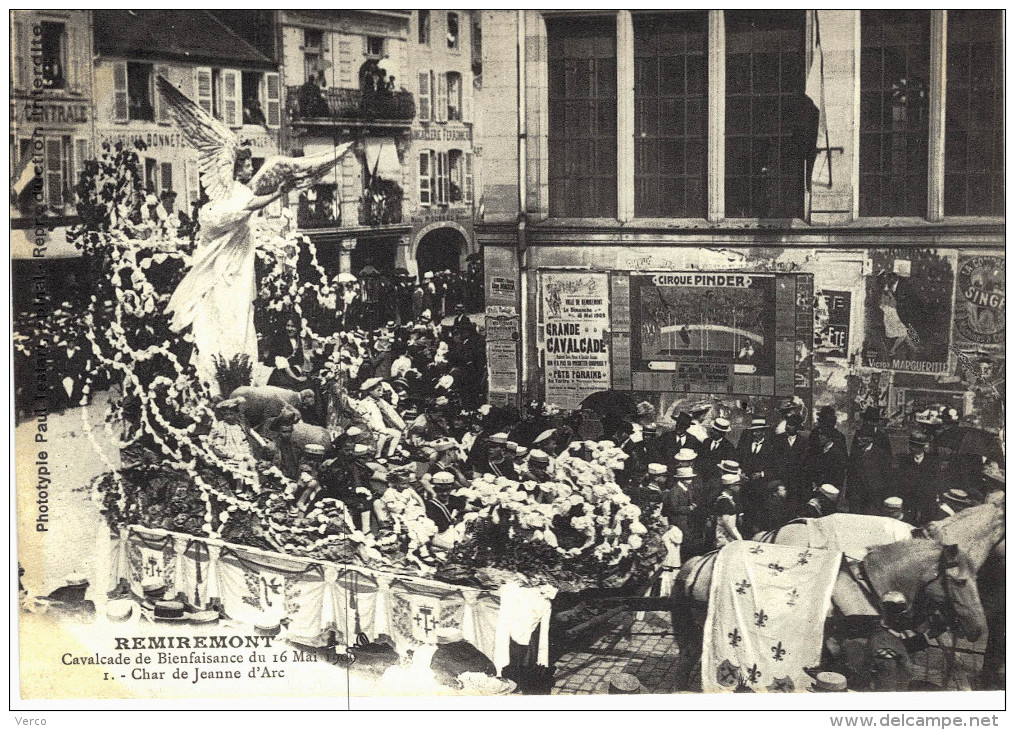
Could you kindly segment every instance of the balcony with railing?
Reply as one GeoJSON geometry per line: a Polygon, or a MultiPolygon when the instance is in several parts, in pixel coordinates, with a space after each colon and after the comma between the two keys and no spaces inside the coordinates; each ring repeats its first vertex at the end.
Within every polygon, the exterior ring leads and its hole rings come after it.
{"type": "Polygon", "coordinates": [[[379,179],[361,194],[360,198],[338,199],[335,185],[321,184],[301,193],[297,202],[297,225],[300,231],[310,235],[316,242],[352,236],[359,237],[397,233],[407,231],[410,227],[404,217],[404,201],[401,186],[393,182],[379,179]]]}
{"type": "Polygon", "coordinates": [[[291,122],[298,126],[367,126],[408,128],[415,116],[415,106],[413,94],[407,91],[390,91],[386,89],[375,91],[341,88],[320,89],[309,85],[287,87],[288,111],[291,122]]]}

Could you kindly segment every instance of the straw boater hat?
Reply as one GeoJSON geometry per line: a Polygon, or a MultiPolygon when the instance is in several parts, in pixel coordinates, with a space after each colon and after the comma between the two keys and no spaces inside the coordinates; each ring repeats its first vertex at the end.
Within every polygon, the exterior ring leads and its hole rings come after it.
{"type": "Polygon", "coordinates": [[[759,430],[768,428],[768,424],[766,419],[762,417],[752,419],[750,425],[746,428],[749,430],[759,430]]]}
{"type": "Polygon", "coordinates": [[[549,464],[550,458],[548,454],[541,450],[537,449],[533,449],[529,455],[529,461],[542,464],[549,464]]]}
{"type": "Polygon", "coordinates": [[[682,466],[676,468],[673,475],[675,479],[690,479],[697,476],[692,466],[682,466]]]}
{"type": "Polygon", "coordinates": [[[444,485],[449,484],[453,484],[455,480],[453,475],[450,472],[442,471],[432,475],[431,479],[431,483],[444,485]]]}
{"type": "Polygon", "coordinates": [[[687,407],[687,411],[693,416],[706,413],[712,409],[712,404],[707,401],[699,401],[694,403],[693,403],[687,407]]]}
{"type": "Polygon", "coordinates": [[[668,467],[665,465],[657,463],[650,463],[648,466],[648,474],[655,476],[664,475],[668,472],[668,467]]]}
{"type": "Polygon", "coordinates": [[[742,481],[741,477],[739,473],[726,473],[721,476],[721,482],[722,486],[730,486],[738,484],[742,481]]]}
{"type": "Polygon", "coordinates": [[[833,485],[829,484],[822,484],[817,491],[819,495],[824,496],[830,499],[837,499],[841,491],[833,485]]]}
{"type": "Polygon", "coordinates": [[[556,433],[556,429],[547,429],[539,434],[533,441],[533,445],[541,443],[550,439],[554,437],[556,433]]]}
{"type": "Polygon", "coordinates": [[[713,421],[712,426],[715,430],[724,433],[729,433],[731,429],[731,424],[729,420],[722,417],[718,417],[713,421]]]}
{"type": "Polygon", "coordinates": [[[516,457],[523,457],[529,453],[529,449],[527,447],[519,445],[515,451],[516,457]]]}
{"type": "Polygon", "coordinates": [[[718,465],[719,470],[728,474],[740,474],[740,464],[736,461],[727,459],[725,460],[721,460],[718,465]]]}
{"type": "Polygon", "coordinates": [[[845,692],[847,689],[847,680],[843,675],[833,672],[819,672],[814,678],[814,682],[808,690],[812,692],[845,692]]]}
{"type": "Polygon", "coordinates": [[[952,504],[967,506],[971,506],[975,504],[966,491],[961,489],[953,488],[947,490],[942,496],[942,498],[952,504]]]}
{"type": "Polygon", "coordinates": [[[502,445],[503,446],[507,444],[508,438],[508,434],[503,432],[499,432],[489,437],[488,442],[492,444],[502,445]]]}
{"type": "Polygon", "coordinates": [[[307,443],[303,448],[304,453],[309,455],[318,456],[323,456],[325,452],[325,448],[323,445],[315,443],[307,443]]]}
{"type": "Polygon", "coordinates": [[[369,446],[365,444],[361,443],[357,443],[354,448],[355,454],[362,454],[370,452],[371,450],[369,446]]]}
{"type": "Polygon", "coordinates": [[[697,457],[697,453],[692,449],[686,447],[681,449],[675,454],[674,459],[681,462],[689,462],[694,461],[697,457]]]}
{"type": "Polygon", "coordinates": [[[903,505],[903,501],[900,497],[892,496],[883,500],[883,506],[890,511],[898,511],[902,509],[903,505]]]}
{"type": "Polygon", "coordinates": [[[514,441],[506,441],[506,448],[511,451],[516,452],[519,447],[518,443],[514,441]]]}

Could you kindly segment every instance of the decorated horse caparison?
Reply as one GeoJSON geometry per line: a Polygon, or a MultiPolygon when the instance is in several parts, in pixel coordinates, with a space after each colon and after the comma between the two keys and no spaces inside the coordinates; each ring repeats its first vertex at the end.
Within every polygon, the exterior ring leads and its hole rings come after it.
{"type": "MultiPolygon", "coordinates": [[[[844,552],[832,595],[832,607],[825,626],[825,655],[831,663],[836,661],[843,639],[867,637],[881,628],[881,597],[893,591],[905,597],[908,624],[938,636],[945,631],[976,642],[989,628],[977,579],[989,557],[995,565],[999,551],[1003,574],[1004,510],[1003,499],[966,510],[953,517],[918,530],[888,518],[853,515],[834,515],[835,530],[819,529],[808,523],[820,523],[831,518],[795,521],[773,532],[758,534],[754,540],[844,552]],[[812,544],[818,535],[825,544],[812,544]]],[[[672,596],[673,626],[681,652],[677,690],[689,690],[692,672],[701,655],[702,634],[716,552],[688,559],[678,573],[672,596]]],[[[851,678],[855,689],[906,689],[908,673],[894,668],[888,675],[872,679],[869,673],[851,678]]],[[[1000,606],[1000,621],[991,620],[992,627],[1003,626],[1003,596],[996,600],[994,586],[983,585],[990,607],[1000,606]]],[[[989,646],[985,666],[992,661],[989,646]]]]}

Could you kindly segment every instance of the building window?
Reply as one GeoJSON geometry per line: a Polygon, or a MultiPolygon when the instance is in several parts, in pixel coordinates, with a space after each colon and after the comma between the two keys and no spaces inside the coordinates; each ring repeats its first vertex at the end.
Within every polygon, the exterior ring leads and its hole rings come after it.
{"type": "Polygon", "coordinates": [[[450,121],[462,121],[462,78],[460,73],[456,72],[447,72],[447,119],[450,121]]]}
{"type": "Polygon", "coordinates": [[[447,46],[449,50],[458,50],[460,46],[460,38],[459,17],[457,13],[451,12],[447,12],[447,46]]]}
{"type": "Polygon", "coordinates": [[[930,41],[930,13],[926,11],[861,11],[860,109],[860,145],[859,216],[925,216],[927,211],[927,195],[930,41]]]}
{"type": "Polygon", "coordinates": [[[547,19],[549,130],[549,193],[550,215],[556,217],[617,217],[617,85],[616,24],[613,18],[569,18],[547,19]]]}
{"type": "Polygon", "coordinates": [[[385,40],[383,37],[373,36],[366,36],[366,56],[372,58],[381,58],[384,56],[385,40]]]}
{"type": "Polygon", "coordinates": [[[153,92],[153,68],[151,64],[135,63],[127,63],[127,91],[129,111],[129,119],[133,121],[154,121],[153,92]]]}
{"type": "Polygon", "coordinates": [[[1002,11],[986,10],[948,10],[947,15],[947,83],[946,102],[944,215],[1004,215],[1004,48],[1002,11]]]}
{"type": "Polygon", "coordinates": [[[302,229],[310,228],[333,227],[340,225],[341,219],[340,207],[337,195],[338,188],[336,184],[322,184],[315,185],[300,193],[297,210],[297,226],[302,229]]]}
{"type": "Polygon", "coordinates": [[[324,48],[323,31],[315,29],[304,29],[304,42],[303,47],[305,79],[316,79],[323,70],[323,58],[324,48]]]}
{"type": "Polygon", "coordinates": [[[418,73],[418,94],[417,98],[418,112],[418,119],[429,122],[432,118],[431,105],[432,72],[428,71],[423,71],[418,73]]]}
{"type": "Polygon", "coordinates": [[[450,178],[448,152],[439,151],[434,153],[434,202],[438,205],[448,205],[450,198],[450,178]]]}
{"type": "Polygon", "coordinates": [[[726,33],[726,64],[725,215],[729,218],[802,218],[804,211],[806,146],[813,148],[816,137],[800,129],[806,100],[804,60],[805,11],[726,11],[725,15],[726,33]]]}
{"type": "Polygon", "coordinates": [[[41,32],[42,80],[44,88],[63,89],[66,83],[66,60],[67,54],[66,31],[64,23],[48,22],[41,22],[40,27],[41,32]]]}
{"type": "Polygon", "coordinates": [[[464,201],[464,190],[465,168],[464,155],[461,150],[454,149],[448,151],[449,177],[449,203],[460,203],[464,201]]]}
{"type": "Polygon", "coordinates": [[[708,92],[707,83],[707,11],[672,14],[639,14],[634,17],[635,80],[634,100],[635,144],[635,185],[634,200],[636,217],[706,217],[706,159],[708,92]]]}
{"type": "Polygon", "coordinates": [[[433,203],[432,191],[433,189],[433,180],[432,151],[425,150],[420,153],[419,160],[419,173],[418,177],[419,199],[420,205],[428,207],[433,203]]]}
{"type": "Polygon", "coordinates": [[[429,46],[431,37],[431,10],[418,10],[418,44],[429,46]]]}
{"type": "Polygon", "coordinates": [[[266,125],[266,119],[261,97],[263,88],[263,73],[243,71],[241,75],[242,95],[242,110],[243,124],[266,125]]]}

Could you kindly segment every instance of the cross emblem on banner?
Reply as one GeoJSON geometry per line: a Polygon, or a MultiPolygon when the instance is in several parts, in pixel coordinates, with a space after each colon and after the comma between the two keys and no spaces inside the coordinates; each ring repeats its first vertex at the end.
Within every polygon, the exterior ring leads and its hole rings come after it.
{"type": "Polygon", "coordinates": [[[424,634],[428,637],[430,633],[436,629],[437,621],[433,615],[432,610],[429,606],[420,606],[415,619],[416,624],[423,630],[424,634]]]}
{"type": "Polygon", "coordinates": [[[162,568],[160,564],[154,556],[149,556],[144,569],[145,577],[160,577],[162,574],[162,568]]]}

